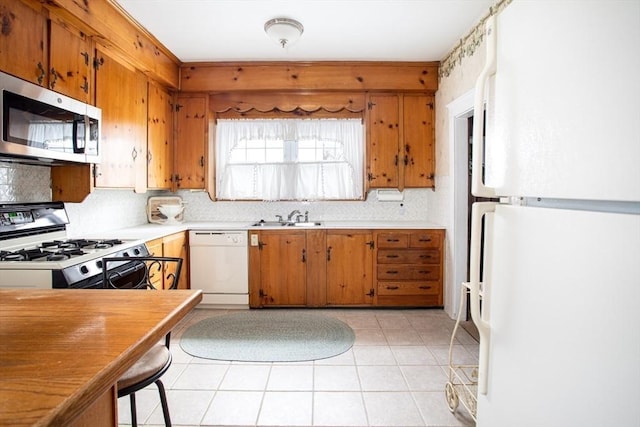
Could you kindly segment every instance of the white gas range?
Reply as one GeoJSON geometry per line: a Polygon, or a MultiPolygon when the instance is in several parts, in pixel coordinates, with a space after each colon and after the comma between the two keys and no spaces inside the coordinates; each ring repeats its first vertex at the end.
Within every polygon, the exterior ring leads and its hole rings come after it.
{"type": "Polygon", "coordinates": [[[102,258],[137,257],[148,256],[149,252],[143,242],[135,240],[107,239],[69,239],[65,229],[69,221],[63,202],[46,202],[44,203],[9,204],[0,204],[0,288],[102,288],[102,258]]]}

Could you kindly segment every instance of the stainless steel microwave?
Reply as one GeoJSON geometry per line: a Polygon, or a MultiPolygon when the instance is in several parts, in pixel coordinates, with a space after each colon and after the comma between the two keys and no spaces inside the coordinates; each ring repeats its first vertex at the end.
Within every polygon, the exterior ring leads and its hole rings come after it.
{"type": "Polygon", "coordinates": [[[2,115],[0,122],[0,160],[41,164],[52,164],[68,162],[81,163],[100,163],[100,133],[101,109],[4,73],[0,72],[0,111],[2,115]]]}

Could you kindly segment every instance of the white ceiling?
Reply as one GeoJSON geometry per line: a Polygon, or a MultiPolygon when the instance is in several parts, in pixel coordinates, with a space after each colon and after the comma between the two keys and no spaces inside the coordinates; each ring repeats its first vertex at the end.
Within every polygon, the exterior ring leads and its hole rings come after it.
{"type": "Polygon", "coordinates": [[[439,61],[488,11],[494,0],[116,0],[123,8],[183,62],[208,61],[382,61],[439,61]],[[263,29],[265,21],[277,17],[294,18],[303,24],[304,32],[300,40],[293,45],[283,48],[267,37],[263,29]]]}

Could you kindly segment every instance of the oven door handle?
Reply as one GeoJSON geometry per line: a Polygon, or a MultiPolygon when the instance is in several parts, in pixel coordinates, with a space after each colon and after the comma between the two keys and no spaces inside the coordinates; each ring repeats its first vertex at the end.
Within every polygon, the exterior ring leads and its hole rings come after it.
{"type": "Polygon", "coordinates": [[[105,258],[103,261],[103,287],[111,289],[114,288],[118,289],[119,287],[113,283],[131,276],[132,276],[144,269],[144,274],[133,287],[137,287],[144,283],[146,288],[148,282],[147,277],[148,274],[146,270],[147,268],[146,264],[142,261],[134,260],[129,260],[123,261],[122,258],[105,258]],[[113,263],[122,263],[118,266],[110,269],[108,267],[110,262],[113,263]]]}

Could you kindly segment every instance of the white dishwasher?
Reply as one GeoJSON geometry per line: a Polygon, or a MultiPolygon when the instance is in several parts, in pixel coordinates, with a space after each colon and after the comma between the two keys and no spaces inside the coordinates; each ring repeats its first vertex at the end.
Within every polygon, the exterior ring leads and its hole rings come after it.
{"type": "Polygon", "coordinates": [[[203,304],[227,305],[235,306],[243,305],[248,307],[249,300],[248,291],[248,258],[247,231],[193,230],[189,232],[190,260],[190,283],[192,289],[199,289],[203,291],[203,304]]]}

